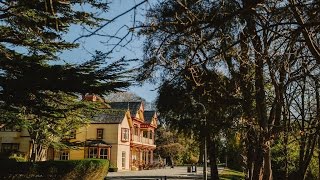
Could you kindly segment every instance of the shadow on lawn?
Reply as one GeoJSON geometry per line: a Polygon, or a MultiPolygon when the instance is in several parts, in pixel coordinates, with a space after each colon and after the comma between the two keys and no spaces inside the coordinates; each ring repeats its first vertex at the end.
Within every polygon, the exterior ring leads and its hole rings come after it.
{"type": "Polygon", "coordinates": [[[228,169],[226,169],[219,175],[221,176],[219,176],[221,180],[242,180],[246,179],[244,177],[244,173],[241,172],[228,169]]]}

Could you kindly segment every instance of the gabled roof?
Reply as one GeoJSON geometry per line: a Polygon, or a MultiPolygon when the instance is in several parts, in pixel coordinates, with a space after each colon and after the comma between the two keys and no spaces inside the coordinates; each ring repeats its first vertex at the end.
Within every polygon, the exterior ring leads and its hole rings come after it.
{"type": "Polygon", "coordinates": [[[108,104],[111,106],[111,109],[118,109],[127,110],[129,109],[131,113],[132,114],[136,114],[139,109],[142,103],[143,102],[112,102],[108,104]]]}
{"type": "Polygon", "coordinates": [[[97,115],[92,118],[92,123],[99,123],[116,124],[120,124],[123,120],[125,116],[127,110],[117,109],[109,109],[104,112],[105,113],[99,114],[97,115]]]}
{"type": "Polygon", "coordinates": [[[155,114],[155,111],[144,111],[144,115],[145,123],[151,124],[149,123],[151,123],[153,118],[155,114]]]}

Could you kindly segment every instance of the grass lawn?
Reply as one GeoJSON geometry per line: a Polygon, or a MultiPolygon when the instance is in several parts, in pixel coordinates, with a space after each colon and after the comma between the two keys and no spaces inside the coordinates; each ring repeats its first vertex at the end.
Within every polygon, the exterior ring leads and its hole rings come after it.
{"type": "Polygon", "coordinates": [[[244,173],[237,171],[225,168],[219,175],[220,179],[223,180],[243,180],[245,176],[244,173]]]}

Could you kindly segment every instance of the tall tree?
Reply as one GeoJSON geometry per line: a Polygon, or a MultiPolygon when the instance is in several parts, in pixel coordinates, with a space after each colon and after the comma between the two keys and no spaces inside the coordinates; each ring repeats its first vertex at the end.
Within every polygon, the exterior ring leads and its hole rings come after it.
{"type": "MultiPolygon", "coordinates": [[[[271,151],[272,143],[282,129],[284,98],[288,85],[303,76],[318,71],[313,69],[301,74],[296,72],[305,68],[303,64],[314,64],[318,56],[313,52],[317,47],[313,45],[318,41],[316,14],[313,7],[318,7],[319,1],[299,1],[299,5],[292,1],[253,1],[249,0],[233,1],[212,1],[208,0],[194,1],[173,1],[169,0],[160,2],[150,9],[147,15],[147,21],[142,32],[147,38],[145,46],[144,70],[139,79],[152,79],[157,75],[163,82],[167,81],[175,83],[175,79],[179,78],[190,80],[194,82],[188,90],[203,88],[201,95],[212,94],[214,100],[225,94],[219,92],[220,88],[224,92],[233,92],[227,90],[228,84],[232,85],[237,93],[231,93],[241,99],[242,113],[240,122],[245,130],[245,137],[248,179],[272,179],[271,151]],[[298,22],[302,17],[312,24],[312,28],[306,28],[306,22],[298,22]],[[219,81],[218,74],[229,81],[219,81]],[[293,16],[291,11],[297,11],[293,16]],[[315,15],[307,13],[312,11],[315,15]],[[297,12],[301,15],[297,18],[297,12]],[[313,32],[312,36],[307,34],[313,32]],[[312,39],[313,43],[308,40],[312,39]]],[[[223,102],[231,102],[225,106],[230,107],[237,105],[237,101],[219,101],[223,102]]],[[[218,107],[222,104],[217,102],[218,107]]]]}
{"type": "Polygon", "coordinates": [[[47,140],[53,139],[52,135],[56,135],[61,128],[63,123],[78,126],[85,118],[81,114],[77,115],[80,108],[84,108],[85,104],[78,100],[81,94],[90,93],[103,94],[115,91],[130,86],[129,82],[130,72],[125,70],[128,61],[123,59],[109,63],[106,61],[109,54],[98,52],[94,55],[92,59],[80,64],[72,64],[59,61],[58,53],[77,47],[78,44],[71,42],[67,42],[64,38],[69,31],[71,26],[76,25],[81,25],[87,28],[98,28],[101,22],[107,21],[99,17],[99,11],[105,13],[108,9],[108,3],[100,0],[78,0],[74,1],[56,0],[34,0],[30,1],[18,0],[2,0],[0,4],[0,69],[1,73],[0,78],[0,93],[1,109],[6,112],[1,119],[5,124],[15,123],[22,124],[28,129],[33,142],[33,160],[40,160],[36,155],[36,149],[42,149],[42,145],[48,146],[47,140]],[[84,5],[90,9],[86,12],[83,8],[78,8],[84,5]],[[42,143],[42,138],[47,141],[42,143]],[[74,120],[69,118],[74,116],[74,120]]]}
{"type": "Polygon", "coordinates": [[[146,102],[146,100],[134,93],[130,92],[115,92],[117,93],[112,93],[107,96],[106,95],[106,100],[112,102],[124,102],[141,101],[146,102]]]}

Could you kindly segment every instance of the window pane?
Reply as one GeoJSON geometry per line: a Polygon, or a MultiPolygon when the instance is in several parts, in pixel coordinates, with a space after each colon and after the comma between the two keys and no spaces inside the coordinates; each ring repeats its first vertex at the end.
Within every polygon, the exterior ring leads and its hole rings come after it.
{"type": "Polygon", "coordinates": [[[129,129],[125,128],[122,128],[122,141],[129,141],[129,129]]]}
{"type": "Polygon", "coordinates": [[[60,155],[60,160],[69,160],[69,152],[65,151],[63,152],[61,152],[60,155]]]}
{"type": "Polygon", "coordinates": [[[122,151],[122,168],[125,168],[125,166],[126,162],[125,164],[126,158],[126,152],[124,151],[122,151]]]}
{"type": "Polygon", "coordinates": [[[136,129],[134,131],[134,135],[138,135],[139,130],[138,127],[133,128],[136,129]]]}
{"type": "Polygon", "coordinates": [[[89,148],[89,153],[88,157],[91,158],[97,158],[97,148],[89,148]]]}
{"type": "Polygon", "coordinates": [[[100,149],[100,159],[108,159],[108,149],[104,148],[102,149],[100,149]]]}
{"type": "Polygon", "coordinates": [[[70,139],[75,139],[76,137],[76,130],[71,130],[70,133],[70,139]]]}
{"type": "Polygon", "coordinates": [[[150,137],[148,138],[153,139],[153,133],[154,132],[150,131],[150,137]]]}
{"type": "Polygon", "coordinates": [[[1,152],[5,152],[18,151],[19,149],[19,144],[17,143],[2,143],[1,148],[1,152]]]}
{"type": "Polygon", "coordinates": [[[147,138],[148,136],[148,131],[143,131],[143,137],[147,138]]]}
{"type": "Polygon", "coordinates": [[[97,129],[97,139],[103,139],[103,129],[97,129]]]}

